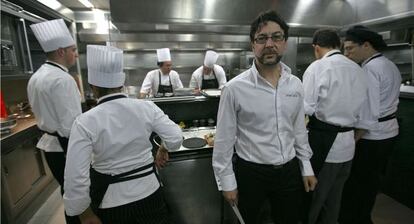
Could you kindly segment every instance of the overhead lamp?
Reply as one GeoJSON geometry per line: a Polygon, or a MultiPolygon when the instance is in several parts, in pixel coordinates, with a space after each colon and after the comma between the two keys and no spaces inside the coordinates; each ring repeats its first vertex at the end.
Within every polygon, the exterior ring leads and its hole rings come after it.
{"type": "Polygon", "coordinates": [[[94,5],[88,0],[77,0],[85,6],[85,7],[90,8],[94,8],[94,5]]]}
{"type": "Polygon", "coordinates": [[[62,7],[62,4],[55,0],[38,0],[38,2],[40,2],[45,5],[52,9],[57,10],[61,7],[62,7]]]}

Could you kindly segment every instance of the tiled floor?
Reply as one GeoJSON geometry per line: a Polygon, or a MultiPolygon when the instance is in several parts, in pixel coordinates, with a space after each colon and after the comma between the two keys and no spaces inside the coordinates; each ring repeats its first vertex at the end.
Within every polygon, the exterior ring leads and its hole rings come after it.
{"type": "MultiPolygon", "coordinates": [[[[378,194],[376,204],[373,213],[373,220],[375,224],[410,224],[414,223],[414,211],[408,208],[389,197],[383,194],[378,194]]],[[[65,224],[64,217],[62,200],[61,198],[59,189],[57,189],[50,197],[46,202],[33,217],[28,224],[65,224]]]]}

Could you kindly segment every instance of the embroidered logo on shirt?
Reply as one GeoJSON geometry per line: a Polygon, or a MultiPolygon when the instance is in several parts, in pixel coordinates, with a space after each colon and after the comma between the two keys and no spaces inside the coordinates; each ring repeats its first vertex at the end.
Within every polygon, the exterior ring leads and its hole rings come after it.
{"type": "Polygon", "coordinates": [[[294,93],[290,94],[286,94],[286,97],[299,97],[299,94],[297,93],[294,93]]]}

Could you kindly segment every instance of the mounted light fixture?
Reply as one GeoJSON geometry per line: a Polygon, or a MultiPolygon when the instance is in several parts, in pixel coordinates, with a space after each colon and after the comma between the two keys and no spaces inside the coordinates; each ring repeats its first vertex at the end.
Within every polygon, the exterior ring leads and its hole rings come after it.
{"type": "Polygon", "coordinates": [[[94,8],[94,5],[88,0],[77,0],[85,6],[85,7],[90,8],[94,8]]]}
{"type": "Polygon", "coordinates": [[[62,7],[62,4],[55,0],[36,0],[39,2],[43,4],[52,9],[57,10],[62,7]]]}

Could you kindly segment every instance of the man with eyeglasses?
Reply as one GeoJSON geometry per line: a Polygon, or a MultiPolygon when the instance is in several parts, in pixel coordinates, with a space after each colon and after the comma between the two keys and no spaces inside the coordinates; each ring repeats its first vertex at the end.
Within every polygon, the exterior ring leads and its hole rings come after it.
{"type": "Polygon", "coordinates": [[[381,35],[363,26],[356,26],[349,29],[346,33],[344,45],[345,55],[362,66],[362,69],[366,71],[369,79],[370,104],[374,106],[374,114],[376,118],[376,125],[365,133],[357,144],[350,176],[345,185],[342,200],[340,216],[338,221],[342,224],[352,223],[353,224],[361,224],[372,223],[371,216],[372,209],[375,203],[376,195],[380,185],[380,178],[384,173],[387,162],[390,156],[396,140],[399,130],[396,114],[399,101],[399,92],[401,81],[401,75],[396,65],[380,53],[387,46],[381,35]]]}
{"type": "Polygon", "coordinates": [[[311,163],[318,180],[318,184],[314,192],[307,195],[309,201],[305,210],[304,224],[331,224],[336,223],[340,207],[341,196],[344,184],[350,173],[355,147],[354,135],[361,131],[353,129],[367,129],[376,122],[370,113],[363,113],[368,99],[368,88],[365,72],[355,63],[340,53],[340,39],[335,30],[322,29],[315,32],[313,39],[313,46],[316,59],[306,70],[303,77],[303,81],[305,96],[304,100],[305,112],[310,117],[308,125],[309,142],[313,152],[311,163]]]}
{"type": "Polygon", "coordinates": [[[260,14],[251,25],[250,37],[252,49],[255,55],[254,63],[250,69],[242,73],[227,83],[223,89],[219,106],[215,146],[213,153],[213,167],[218,187],[227,201],[233,206],[238,206],[245,223],[250,224],[260,223],[260,212],[266,200],[270,201],[272,218],[277,223],[298,223],[303,191],[312,191],[317,183],[310,162],[312,152],[309,146],[305,124],[303,100],[303,90],[300,80],[292,74],[290,68],[280,61],[287,46],[288,31],[289,27],[274,10],[260,14]],[[234,171],[232,160],[234,149],[236,153],[234,171]]]}

